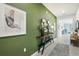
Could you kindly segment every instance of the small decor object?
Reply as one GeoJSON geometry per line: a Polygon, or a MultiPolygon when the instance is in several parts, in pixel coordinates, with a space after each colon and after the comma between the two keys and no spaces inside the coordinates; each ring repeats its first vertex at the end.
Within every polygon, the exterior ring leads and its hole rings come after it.
{"type": "Polygon", "coordinates": [[[0,21],[1,20],[1,22],[2,24],[0,24],[0,29],[2,29],[2,30],[0,30],[0,37],[4,37],[4,36],[14,36],[14,35],[22,35],[22,34],[26,34],[26,12],[22,10],[19,9],[6,4],[2,4],[3,7],[2,8],[3,11],[2,11],[2,13],[0,17],[1,17],[0,21]],[[1,17],[2,16],[2,17],[1,17]]]}

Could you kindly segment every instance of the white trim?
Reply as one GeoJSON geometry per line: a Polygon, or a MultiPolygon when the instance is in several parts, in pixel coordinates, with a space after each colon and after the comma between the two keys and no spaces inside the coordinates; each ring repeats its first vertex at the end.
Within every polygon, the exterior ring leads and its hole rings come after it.
{"type": "Polygon", "coordinates": [[[36,56],[38,53],[38,51],[37,51],[30,56],[36,56]]]}

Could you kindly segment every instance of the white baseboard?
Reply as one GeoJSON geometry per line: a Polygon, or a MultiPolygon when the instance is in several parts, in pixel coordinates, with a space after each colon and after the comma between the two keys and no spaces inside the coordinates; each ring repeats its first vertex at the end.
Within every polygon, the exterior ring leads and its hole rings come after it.
{"type": "Polygon", "coordinates": [[[31,55],[32,56],[37,56],[38,52],[37,50],[36,52],[31,55]]]}

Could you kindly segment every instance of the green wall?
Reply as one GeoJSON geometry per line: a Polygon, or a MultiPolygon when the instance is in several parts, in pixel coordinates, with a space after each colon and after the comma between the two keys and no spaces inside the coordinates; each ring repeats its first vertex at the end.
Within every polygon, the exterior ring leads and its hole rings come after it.
{"type": "Polygon", "coordinates": [[[43,6],[43,5],[39,3],[40,4],[32,3],[15,3],[17,4],[13,3],[11,4],[9,4],[23,10],[27,12],[27,26],[26,24],[27,28],[27,34],[26,35],[16,36],[8,37],[0,38],[0,55],[9,56],[11,55],[16,56],[23,56],[21,55],[25,56],[23,55],[27,56],[26,55],[28,56],[32,54],[36,51],[37,51],[37,46],[39,41],[36,39],[36,36],[40,35],[39,34],[38,28],[37,28],[39,24],[39,20],[44,17],[45,17],[45,14],[46,10],[52,15],[52,19],[49,19],[53,21],[53,19],[56,23],[56,17],[52,14],[51,13],[51,12],[47,10],[47,8],[43,6]],[[23,51],[24,49],[25,47],[27,51],[25,52],[23,51]]]}

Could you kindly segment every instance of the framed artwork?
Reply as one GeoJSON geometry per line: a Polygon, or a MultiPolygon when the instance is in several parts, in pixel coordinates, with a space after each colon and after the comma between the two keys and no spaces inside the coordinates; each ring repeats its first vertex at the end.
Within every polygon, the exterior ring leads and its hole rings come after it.
{"type": "Polygon", "coordinates": [[[14,7],[6,4],[1,4],[0,9],[1,7],[0,12],[0,22],[1,20],[0,25],[0,37],[11,36],[17,35],[21,35],[26,34],[26,12],[17,8],[14,7]]]}

